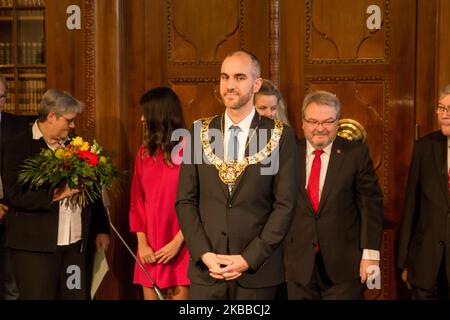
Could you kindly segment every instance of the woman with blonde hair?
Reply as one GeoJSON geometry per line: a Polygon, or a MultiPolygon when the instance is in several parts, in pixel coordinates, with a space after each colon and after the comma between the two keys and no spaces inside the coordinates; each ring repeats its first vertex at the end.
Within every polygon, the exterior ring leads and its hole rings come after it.
{"type": "Polygon", "coordinates": [[[272,82],[266,79],[264,79],[261,87],[259,91],[255,94],[254,101],[255,106],[258,113],[264,116],[274,119],[281,120],[285,124],[290,125],[288,120],[286,106],[283,98],[280,92],[272,82]]]}

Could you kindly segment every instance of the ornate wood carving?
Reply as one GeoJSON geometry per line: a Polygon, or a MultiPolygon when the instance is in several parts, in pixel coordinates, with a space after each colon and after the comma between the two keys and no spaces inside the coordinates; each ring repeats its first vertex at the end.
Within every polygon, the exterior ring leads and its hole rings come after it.
{"type": "MultiPolygon", "coordinates": [[[[355,49],[355,58],[339,58],[339,52],[340,48],[338,43],[333,39],[327,33],[320,30],[314,25],[313,16],[313,0],[306,0],[306,43],[305,52],[307,63],[314,64],[380,64],[388,62],[390,51],[390,0],[384,0],[384,5],[382,29],[369,32],[364,35],[355,34],[355,38],[359,36],[358,44],[353,48],[344,48],[347,49],[355,49]],[[357,58],[357,54],[365,42],[376,36],[380,31],[384,31],[384,57],[380,58],[357,58]],[[334,50],[337,57],[332,59],[322,58],[313,58],[313,41],[314,33],[319,34],[323,40],[329,42],[328,50],[334,50]]],[[[327,7],[327,1],[323,0],[322,6],[319,8],[327,7]]],[[[334,17],[339,16],[339,12],[333,12],[334,17]]],[[[364,4],[360,3],[356,3],[363,9],[364,4]]],[[[349,6],[342,5],[342,7],[351,7],[349,6]]],[[[365,13],[362,11],[361,15],[365,13]]],[[[358,27],[362,27],[359,24],[358,27]]]]}
{"type": "Polygon", "coordinates": [[[85,0],[84,5],[84,10],[83,14],[84,18],[84,31],[85,53],[85,84],[86,96],[84,116],[85,122],[85,136],[89,139],[93,139],[95,136],[95,23],[94,19],[95,15],[95,7],[94,0],[85,0]]]}
{"type": "MultiPolygon", "coordinates": [[[[244,48],[244,38],[243,34],[244,24],[244,0],[234,0],[239,11],[237,12],[235,17],[231,18],[231,22],[226,20],[212,19],[210,13],[198,9],[199,2],[192,0],[186,0],[182,3],[177,3],[177,0],[166,0],[167,29],[167,57],[169,66],[183,66],[187,67],[194,66],[212,66],[221,64],[221,57],[217,56],[220,46],[224,43],[231,40],[237,33],[240,49],[244,48]],[[190,44],[196,52],[196,56],[195,60],[190,59],[180,60],[175,57],[174,46],[177,40],[190,44]],[[197,13],[199,18],[205,19],[204,24],[209,26],[211,32],[216,32],[216,34],[210,33],[207,35],[209,42],[202,38],[205,34],[197,31],[199,30],[190,27],[197,13]],[[194,11],[190,14],[186,14],[185,9],[191,9],[194,11]],[[177,20],[177,10],[182,10],[179,15],[177,20]],[[185,1],[192,1],[191,5],[185,1]],[[190,21],[186,20],[188,16],[190,21]]],[[[209,4],[203,3],[203,5],[208,5],[221,6],[225,9],[230,10],[229,15],[234,16],[233,7],[229,0],[214,0],[214,3],[209,4]]],[[[208,11],[214,12],[223,13],[216,9],[208,11]]]]}
{"type": "Polygon", "coordinates": [[[270,48],[270,78],[278,88],[280,79],[279,76],[279,0],[271,0],[270,3],[270,44],[269,42],[270,48]]]}

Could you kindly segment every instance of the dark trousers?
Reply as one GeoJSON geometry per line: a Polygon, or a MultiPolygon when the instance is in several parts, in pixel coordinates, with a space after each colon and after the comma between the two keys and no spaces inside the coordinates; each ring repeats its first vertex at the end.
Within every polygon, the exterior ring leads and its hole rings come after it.
{"type": "Polygon", "coordinates": [[[363,286],[358,279],[336,284],[331,281],[325,269],[325,268],[320,250],[316,255],[315,258],[314,266],[310,282],[306,285],[305,285],[290,281],[287,282],[288,292],[288,299],[293,300],[363,300],[363,286]]]}
{"type": "Polygon", "coordinates": [[[84,300],[88,298],[90,286],[87,285],[86,265],[86,257],[85,252],[80,252],[80,242],[66,246],[58,246],[56,252],[52,253],[42,252],[35,252],[11,249],[12,264],[21,300],[53,300],[57,299],[70,300],[84,300]]]}
{"type": "Polygon", "coordinates": [[[9,250],[5,245],[5,235],[4,224],[0,224],[0,300],[17,300],[19,297],[18,290],[15,282],[11,264],[10,254],[9,250]]]}
{"type": "Polygon", "coordinates": [[[235,280],[230,281],[219,281],[212,285],[202,285],[191,283],[189,294],[192,300],[274,300],[277,293],[278,286],[259,288],[243,288],[235,280]]]}
{"type": "Polygon", "coordinates": [[[450,290],[448,281],[446,273],[445,254],[444,254],[441,262],[437,278],[435,282],[432,287],[428,289],[424,289],[413,285],[411,285],[411,298],[414,300],[448,300],[450,297],[450,290]]]}

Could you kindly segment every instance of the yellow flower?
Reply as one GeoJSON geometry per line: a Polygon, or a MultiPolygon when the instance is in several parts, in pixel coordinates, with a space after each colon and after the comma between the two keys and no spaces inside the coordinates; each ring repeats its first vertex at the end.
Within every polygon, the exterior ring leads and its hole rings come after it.
{"type": "Polygon", "coordinates": [[[84,142],[82,137],[76,136],[78,137],[76,137],[71,141],[71,145],[76,146],[74,147],[79,147],[83,145],[84,142]]]}
{"type": "Polygon", "coordinates": [[[57,149],[55,152],[55,157],[59,159],[62,159],[64,155],[65,152],[64,149],[60,148],[61,149],[57,149]]]}
{"type": "Polygon", "coordinates": [[[100,156],[99,161],[102,163],[106,164],[107,162],[107,161],[106,157],[102,156],[100,156]]]}
{"type": "Polygon", "coordinates": [[[89,147],[89,143],[87,142],[83,142],[82,146],[80,148],[81,151],[88,151],[90,146],[89,147]]]}

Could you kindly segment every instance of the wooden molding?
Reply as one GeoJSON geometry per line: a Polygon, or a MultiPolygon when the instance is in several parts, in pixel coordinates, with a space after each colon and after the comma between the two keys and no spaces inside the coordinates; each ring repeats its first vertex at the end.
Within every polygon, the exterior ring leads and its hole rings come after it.
{"type": "Polygon", "coordinates": [[[279,69],[280,71],[279,60],[279,21],[279,0],[270,0],[270,35],[269,39],[270,43],[269,42],[270,50],[270,62],[269,60],[270,68],[270,77],[275,86],[279,87],[280,78],[279,69]]]}
{"type": "Polygon", "coordinates": [[[337,64],[341,65],[350,64],[381,64],[388,63],[390,54],[390,0],[384,0],[385,5],[383,27],[385,31],[385,49],[384,58],[356,59],[313,59],[312,54],[312,34],[313,30],[312,11],[312,4],[313,0],[306,0],[306,35],[305,52],[307,63],[312,64],[337,64]]]}
{"type": "Polygon", "coordinates": [[[86,98],[84,115],[85,125],[85,137],[92,140],[95,136],[95,7],[94,0],[85,0],[84,5],[84,22],[85,60],[85,82],[86,98]]]}

